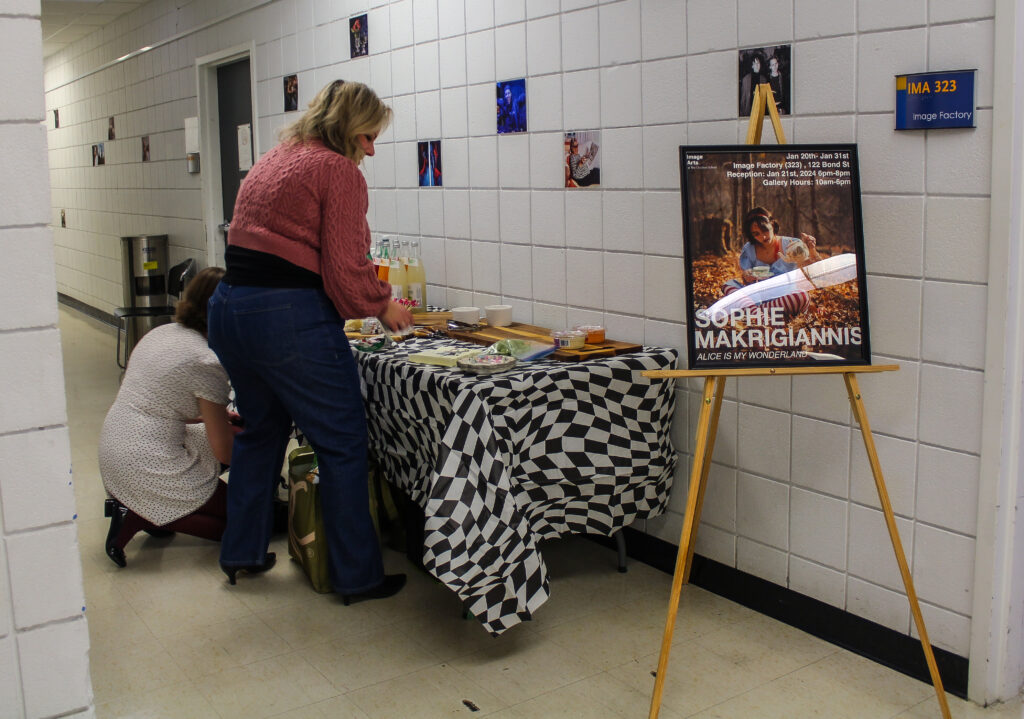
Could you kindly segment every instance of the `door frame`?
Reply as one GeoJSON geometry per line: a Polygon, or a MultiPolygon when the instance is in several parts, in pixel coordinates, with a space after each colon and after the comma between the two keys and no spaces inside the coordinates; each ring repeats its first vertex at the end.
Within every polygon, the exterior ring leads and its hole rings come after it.
{"type": "Polygon", "coordinates": [[[203,219],[206,237],[208,266],[223,265],[223,235],[219,228],[225,217],[221,177],[217,68],[244,59],[249,59],[250,73],[250,100],[252,108],[252,136],[255,159],[259,157],[257,142],[259,135],[257,127],[257,87],[255,67],[255,42],[249,42],[197,58],[195,62],[197,79],[198,121],[200,140],[200,173],[203,219]]]}

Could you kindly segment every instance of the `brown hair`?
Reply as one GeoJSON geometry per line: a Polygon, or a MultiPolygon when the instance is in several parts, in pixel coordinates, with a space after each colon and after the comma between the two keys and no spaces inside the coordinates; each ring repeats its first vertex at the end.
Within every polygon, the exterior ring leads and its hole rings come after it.
{"type": "Polygon", "coordinates": [[[743,235],[749,243],[754,241],[751,231],[752,225],[757,225],[765,231],[771,230],[777,235],[780,228],[778,223],[769,211],[765,207],[757,206],[747,212],[744,217],[742,228],[743,235]]]}
{"type": "Polygon", "coordinates": [[[174,318],[176,322],[205,335],[207,331],[207,305],[210,298],[225,273],[225,269],[218,267],[209,267],[200,271],[187,285],[180,300],[177,305],[174,318]]]}
{"type": "Polygon", "coordinates": [[[389,125],[393,113],[391,108],[382,102],[371,88],[362,83],[336,80],[320,90],[309,104],[308,109],[301,118],[280,132],[281,141],[300,142],[320,140],[329,148],[347,157],[358,164],[366,155],[356,139],[358,135],[367,135],[373,139],[389,125]]]}

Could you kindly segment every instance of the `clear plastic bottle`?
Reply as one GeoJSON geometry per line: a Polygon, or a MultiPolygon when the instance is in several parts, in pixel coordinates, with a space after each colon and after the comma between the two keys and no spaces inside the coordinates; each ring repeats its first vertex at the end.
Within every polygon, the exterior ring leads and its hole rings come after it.
{"type": "Polygon", "coordinates": [[[408,286],[407,294],[408,298],[416,303],[412,309],[415,312],[426,311],[426,293],[425,270],[420,252],[419,241],[413,240],[410,244],[406,282],[408,286]]]}
{"type": "Polygon", "coordinates": [[[405,299],[407,296],[407,274],[405,265],[399,254],[400,249],[396,243],[391,260],[387,280],[391,285],[391,293],[393,299],[405,299]]]}

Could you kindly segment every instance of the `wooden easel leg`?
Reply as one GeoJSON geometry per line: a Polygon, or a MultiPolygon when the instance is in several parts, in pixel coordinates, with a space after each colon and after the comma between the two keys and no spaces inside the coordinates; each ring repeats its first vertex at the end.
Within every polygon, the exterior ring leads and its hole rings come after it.
{"type": "Polygon", "coordinates": [[[928,667],[940,707],[943,719],[950,719],[950,713],[942,682],[938,670],[932,647],[930,643],[906,558],[899,535],[887,490],[855,374],[851,373],[843,373],[851,406],[860,426],[879,498],[912,613],[920,638],[928,667]]]}
{"type": "Polygon", "coordinates": [[[649,719],[657,719],[659,712],[682,586],[687,581],[693,553],[693,549],[710,463],[724,389],[725,377],[706,377],[698,422],[694,459],[688,492],[687,504],[674,573],[667,618],[663,638],[650,710],[649,719]]]}
{"type": "MultiPolygon", "coordinates": [[[[683,584],[687,584],[689,580],[697,533],[710,469],[724,391],[726,377],[722,376],[716,378],[710,423],[707,427],[707,434],[704,444],[703,452],[700,456],[701,475],[699,481],[693,514],[689,523],[690,531],[686,539],[686,555],[683,576],[683,584]]],[[[690,518],[690,502],[688,496],[687,511],[686,517],[690,518]]],[[[708,404],[705,396],[702,408],[708,404]]],[[[698,455],[695,453],[695,463],[698,455]]],[[[686,524],[684,520],[684,532],[686,524]]]]}

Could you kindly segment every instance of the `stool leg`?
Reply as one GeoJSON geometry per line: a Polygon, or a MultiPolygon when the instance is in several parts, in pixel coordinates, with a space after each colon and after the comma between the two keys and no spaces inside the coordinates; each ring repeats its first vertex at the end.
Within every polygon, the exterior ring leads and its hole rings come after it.
{"type": "Polygon", "coordinates": [[[124,317],[118,318],[117,337],[116,357],[115,357],[118,367],[123,370],[126,369],[127,359],[127,349],[128,345],[127,340],[127,327],[125,319],[124,317]],[[126,355],[124,365],[121,361],[121,343],[122,331],[125,335],[125,345],[126,355]]]}

